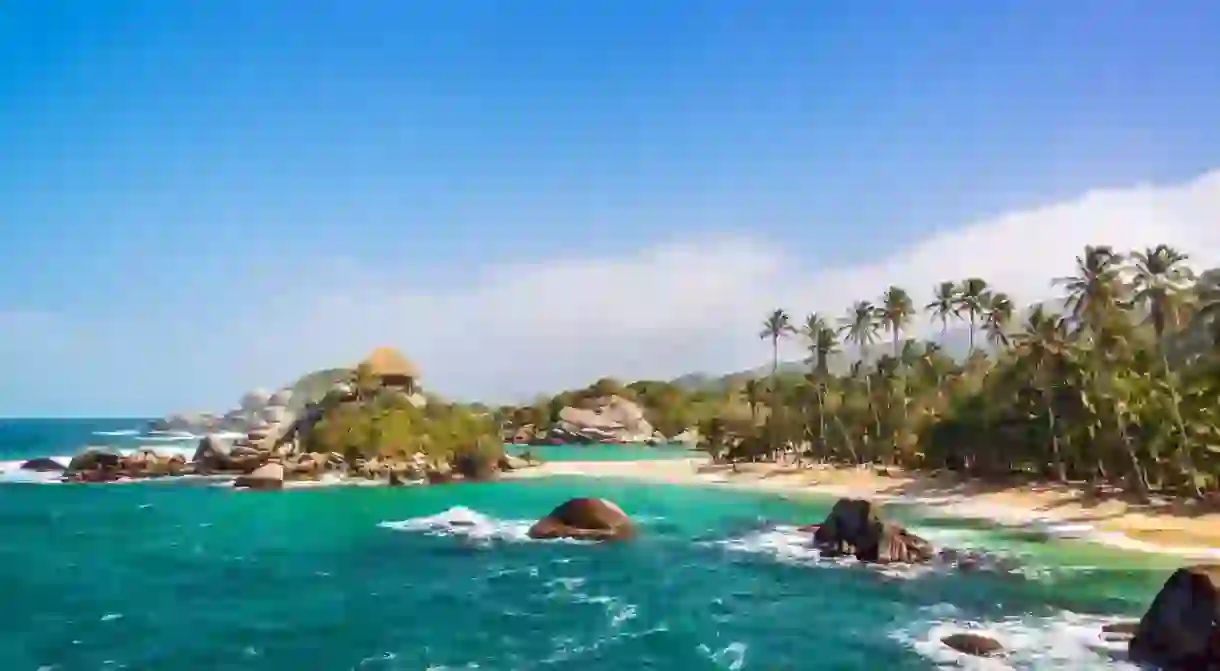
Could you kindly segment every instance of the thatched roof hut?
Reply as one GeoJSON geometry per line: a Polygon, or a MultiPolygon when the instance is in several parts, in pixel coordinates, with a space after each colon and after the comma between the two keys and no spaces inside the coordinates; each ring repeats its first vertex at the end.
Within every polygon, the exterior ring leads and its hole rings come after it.
{"type": "Polygon", "coordinates": [[[397,350],[389,347],[381,347],[374,350],[361,364],[367,366],[372,374],[382,379],[383,383],[390,384],[399,384],[406,383],[411,385],[421,377],[418,367],[397,350]]]}

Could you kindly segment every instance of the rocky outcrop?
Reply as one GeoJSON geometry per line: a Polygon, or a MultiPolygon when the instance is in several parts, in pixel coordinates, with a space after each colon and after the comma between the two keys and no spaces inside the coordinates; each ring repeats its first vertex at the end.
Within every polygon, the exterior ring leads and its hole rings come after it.
{"type": "Polygon", "coordinates": [[[1129,655],[1133,662],[1155,665],[1164,669],[1195,670],[1220,669],[1220,565],[1203,565],[1178,569],[1165,583],[1140,621],[1134,637],[1129,644],[1129,655]]]}
{"type": "Polygon", "coordinates": [[[512,442],[524,442],[558,444],[570,443],[583,444],[605,442],[623,442],[644,443],[653,441],[655,436],[654,429],[645,418],[642,408],[635,403],[616,395],[586,401],[583,407],[566,406],[558,412],[558,420],[550,430],[545,432],[536,431],[533,426],[521,428],[511,436],[512,442]]]}
{"type": "Polygon", "coordinates": [[[882,520],[877,511],[877,506],[870,501],[859,499],[840,499],[835,504],[823,523],[813,528],[815,545],[823,556],[829,557],[851,555],[862,561],[880,563],[917,563],[931,560],[935,553],[928,542],[909,532],[899,525],[882,520]]]}
{"type": "Polygon", "coordinates": [[[63,472],[66,468],[64,465],[50,458],[36,458],[23,462],[19,467],[20,470],[39,472],[63,472]]]}
{"type": "Polygon", "coordinates": [[[256,469],[250,473],[237,478],[234,482],[234,487],[258,490],[278,490],[283,488],[285,476],[285,470],[283,465],[278,463],[269,463],[256,469]]]}
{"type": "Polygon", "coordinates": [[[121,458],[119,454],[95,448],[90,448],[72,458],[66,470],[70,472],[77,472],[110,469],[116,469],[120,466],[121,458]]]}
{"type": "Polygon", "coordinates": [[[612,502],[605,499],[585,498],[577,498],[568,501],[555,508],[550,514],[533,525],[528,532],[529,537],[537,539],[570,538],[586,540],[613,541],[631,539],[635,534],[635,526],[622,509],[612,502]]]}
{"type": "Polygon", "coordinates": [[[453,461],[453,470],[461,475],[463,479],[471,481],[485,481],[495,479],[498,474],[498,460],[475,453],[464,453],[456,456],[453,461]]]}
{"type": "Polygon", "coordinates": [[[152,430],[183,432],[197,434],[231,433],[248,434],[256,431],[260,434],[253,439],[261,439],[277,436],[293,423],[294,417],[289,407],[292,397],[292,390],[282,389],[274,393],[259,389],[244,393],[238,406],[219,416],[208,413],[177,413],[155,421],[151,425],[152,430]]]}
{"type": "Polygon", "coordinates": [[[984,635],[963,632],[949,635],[942,638],[941,642],[947,646],[959,652],[973,656],[986,657],[995,656],[1003,653],[1005,648],[997,641],[984,635]]]}
{"type": "Polygon", "coordinates": [[[109,482],[119,479],[122,475],[121,470],[122,458],[116,453],[94,448],[88,448],[83,452],[73,457],[64,473],[64,480],[72,482],[109,482]]]}

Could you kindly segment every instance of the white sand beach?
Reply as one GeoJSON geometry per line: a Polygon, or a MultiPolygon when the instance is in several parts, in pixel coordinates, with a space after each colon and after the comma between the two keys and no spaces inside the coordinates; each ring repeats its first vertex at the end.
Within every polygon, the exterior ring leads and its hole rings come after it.
{"type": "Polygon", "coordinates": [[[1121,549],[1167,554],[1200,561],[1220,560],[1220,513],[1178,500],[1142,504],[1117,498],[1100,498],[1079,487],[1043,483],[1005,485],[952,477],[894,471],[885,474],[869,469],[833,467],[796,467],[771,464],[716,465],[703,458],[637,461],[571,461],[551,462],[505,475],[511,479],[567,475],[632,479],[682,485],[710,485],[749,489],[796,496],[849,496],[916,504],[936,514],[1042,529],[1051,535],[1079,537],[1121,549]]]}

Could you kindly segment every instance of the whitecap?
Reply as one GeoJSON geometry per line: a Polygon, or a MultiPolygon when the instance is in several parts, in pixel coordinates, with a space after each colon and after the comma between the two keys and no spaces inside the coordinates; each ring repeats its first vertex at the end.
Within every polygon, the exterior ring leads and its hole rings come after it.
{"type": "Polygon", "coordinates": [[[784,563],[811,565],[819,562],[820,554],[813,544],[811,534],[801,531],[795,526],[779,525],[748,533],[740,537],[711,541],[711,545],[719,546],[733,552],[768,555],[784,563]]]}
{"type": "Polygon", "coordinates": [[[890,632],[890,638],[908,646],[923,657],[938,665],[952,665],[981,671],[1002,669],[1025,670],[1063,669],[1084,671],[1090,669],[1138,669],[1126,660],[1126,642],[1102,639],[1101,630],[1104,625],[1120,621],[1121,618],[1077,614],[1067,610],[1053,616],[1021,616],[981,622],[934,617],[946,613],[943,604],[924,609],[933,619],[918,621],[890,632]],[[942,637],[961,632],[975,633],[991,637],[1005,647],[1005,655],[993,658],[978,658],[955,651],[941,642],[942,637]]]}
{"type": "Polygon", "coordinates": [[[92,435],[99,436],[108,436],[115,437],[140,435],[140,430],[128,429],[126,430],[104,431],[98,431],[92,432],[92,435]]]}
{"type": "Polygon", "coordinates": [[[747,644],[740,642],[732,642],[721,650],[713,652],[710,647],[703,645],[698,646],[698,650],[708,658],[715,666],[733,671],[739,671],[744,668],[746,655],[748,648],[747,644]]]}
{"type": "Polygon", "coordinates": [[[463,506],[456,506],[436,515],[412,518],[399,521],[383,521],[377,526],[402,531],[420,533],[435,536],[453,536],[484,542],[494,540],[521,542],[529,540],[528,531],[532,523],[527,521],[515,520],[498,520],[463,506]]]}
{"type": "MultiPolygon", "coordinates": [[[[149,431],[147,434],[139,436],[137,440],[153,442],[174,442],[199,440],[201,436],[185,431],[149,431]]],[[[214,434],[216,437],[231,440],[243,437],[247,434],[232,432],[214,434]]]]}
{"type": "MultiPolygon", "coordinates": [[[[23,459],[22,460],[0,461],[0,483],[59,484],[63,474],[55,471],[47,472],[38,472],[21,469],[21,465],[29,460],[23,459]]],[[[51,456],[50,459],[66,467],[71,460],[72,456],[51,456]]]]}

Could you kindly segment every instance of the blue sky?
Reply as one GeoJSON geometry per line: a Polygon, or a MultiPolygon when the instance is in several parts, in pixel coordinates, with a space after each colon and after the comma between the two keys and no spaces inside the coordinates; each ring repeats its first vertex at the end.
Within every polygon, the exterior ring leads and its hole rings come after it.
{"type": "Polygon", "coordinates": [[[1210,173],[1220,161],[1220,5],[1199,1],[794,2],[351,2],[194,0],[90,3],[9,0],[0,5],[0,365],[0,415],[149,414],[185,407],[224,407],[251,385],[275,386],[312,367],[348,363],[374,344],[397,344],[419,361],[432,388],[464,397],[510,398],[602,374],[665,375],[752,365],[763,353],[752,323],[774,305],[834,312],[892,281],[931,284],[911,262],[931,242],[1021,287],[1055,267],[1016,258],[1008,241],[985,237],[1024,221],[1017,238],[1048,230],[1034,257],[1066,265],[1080,240],[1181,240],[1202,260],[1215,253],[1220,186],[1210,173]]]}

